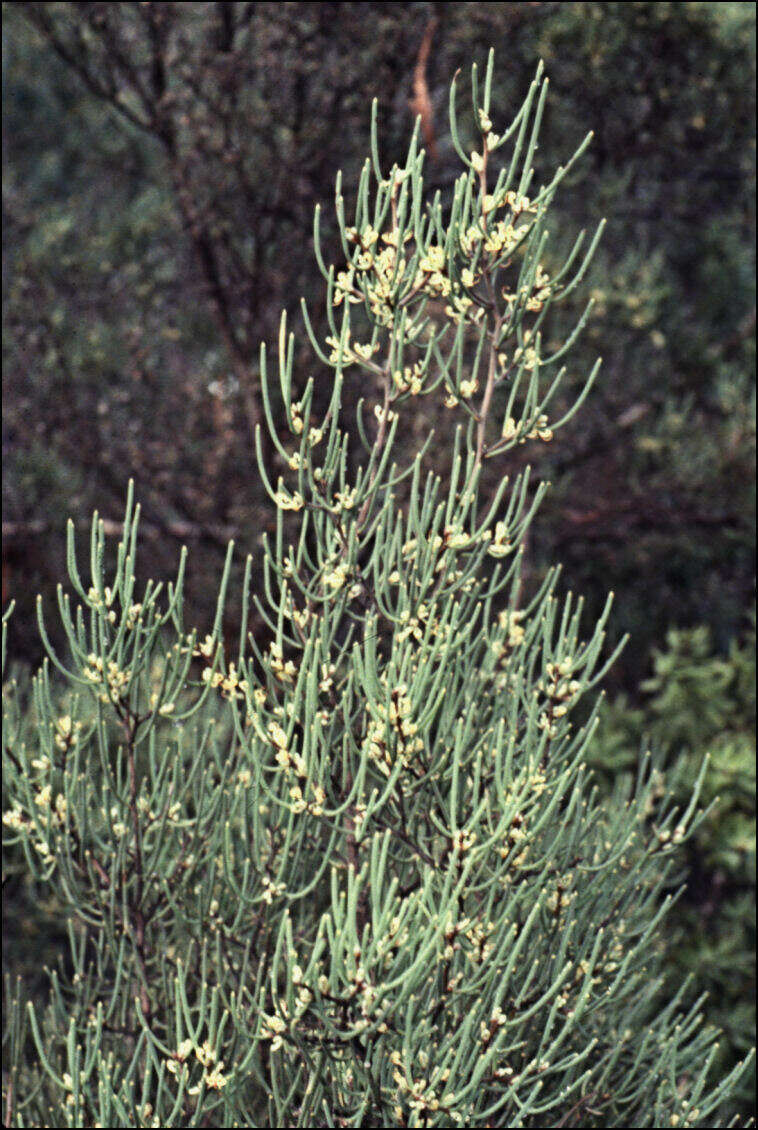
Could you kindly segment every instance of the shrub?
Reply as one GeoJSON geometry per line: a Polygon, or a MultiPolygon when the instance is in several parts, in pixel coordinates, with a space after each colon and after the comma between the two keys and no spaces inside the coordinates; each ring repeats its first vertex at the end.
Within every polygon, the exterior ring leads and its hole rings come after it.
{"type": "MultiPolygon", "coordinates": [[[[741,640],[733,642],[725,656],[717,654],[708,628],[669,631],[664,649],[653,652],[653,675],[642,683],[640,703],[634,706],[626,695],[617,696],[602,712],[587,760],[610,787],[620,772],[634,770],[646,742],[655,751],[665,787],[680,803],[686,803],[706,756],[710,759],[700,794],[712,808],[686,847],[688,888],[666,928],[673,943],[668,947],[666,960],[676,981],[690,974],[699,988],[709,989],[705,1015],[725,1033],[713,1070],[721,1070],[737,1061],[755,1041],[755,631],[753,625],[741,640]]],[[[745,1078],[741,1105],[748,1116],[755,1106],[754,1078],[745,1078]]]]}
{"type": "Polygon", "coordinates": [[[598,237],[577,239],[565,263],[548,273],[543,262],[552,198],[590,139],[544,186],[533,183],[532,163],[547,91],[540,69],[513,123],[503,130],[490,122],[491,55],[483,82],[471,72],[477,143],[470,153],[460,144],[451,92],[451,129],[463,165],[449,210],[423,197],[423,153],[414,134],[404,166],[382,173],[376,138],[359,182],[352,225],[337,178],[336,209],[345,263],[338,271],[322,262],[317,211],[314,242],[326,285],[331,334],[324,343],[305,323],[332,390],[327,411],[314,417],[314,379],[293,389],[294,340],[282,318],[275,383],[260,356],[268,445],[256,429],[260,473],[277,511],[276,535],[264,543],[264,591],[251,594],[248,560],[238,646],[222,636],[231,547],[210,632],[187,631],[182,612],[185,556],[172,585],[136,584],[137,509],[130,494],[115,560],[108,564],[104,524],[94,516],[87,582],[82,580],[71,526],[67,567],[75,596],[58,595],[70,658],[60,659],[39,623],[50,657],[33,681],[33,727],[10,686],[4,744],[8,841],[37,881],[52,888],[68,920],[71,952],[51,980],[47,1007],[10,1008],[5,1104],[15,1125],[526,1126],[711,1125],[744,1067],[709,1085],[716,1035],[701,1026],[697,1005],[681,1012],[684,986],[660,1005],[661,926],[679,845],[697,825],[697,786],[683,811],[665,800],[644,764],[632,789],[602,801],[584,765],[597,718],[597,703],[581,725],[571,719],[613,660],[601,654],[609,605],[587,640],[580,635],[581,602],[557,596],[555,571],[532,593],[521,591],[521,546],[544,490],[522,473],[480,504],[481,472],[521,444],[547,443],[587,396],[597,365],[573,405],[561,404],[561,361],[585,320],[560,344],[543,335],[548,313],[579,285],[598,237]],[[461,415],[449,482],[422,471],[430,434],[406,466],[392,459],[407,402],[433,396],[461,415]],[[344,427],[339,402],[347,381],[364,388],[354,432],[344,427]],[[251,601],[268,627],[268,638],[246,630],[251,601]]]}

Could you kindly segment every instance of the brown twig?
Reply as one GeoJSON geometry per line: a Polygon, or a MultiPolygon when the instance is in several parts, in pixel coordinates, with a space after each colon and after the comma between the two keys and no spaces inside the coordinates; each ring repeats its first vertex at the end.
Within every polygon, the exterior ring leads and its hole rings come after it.
{"type": "Polygon", "coordinates": [[[431,159],[436,160],[438,155],[433,117],[433,109],[427,81],[427,67],[434,33],[438,24],[437,17],[431,17],[426,25],[420,46],[413,74],[413,96],[409,103],[413,115],[421,118],[422,133],[431,159]]]}

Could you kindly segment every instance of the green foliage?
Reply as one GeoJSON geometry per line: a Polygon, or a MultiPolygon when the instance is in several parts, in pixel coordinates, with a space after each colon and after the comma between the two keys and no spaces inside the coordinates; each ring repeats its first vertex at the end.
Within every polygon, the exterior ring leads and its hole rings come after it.
{"type": "Polygon", "coordinates": [[[653,652],[653,675],[641,684],[647,698],[643,706],[633,707],[623,694],[604,710],[597,736],[594,759],[599,767],[614,774],[637,764],[641,743],[647,743],[666,759],[668,783],[681,798],[689,793],[706,754],[710,761],[704,781],[704,797],[710,803],[718,798],[718,804],[699,832],[704,860],[710,867],[723,867],[734,873],[754,874],[755,750],[755,631],[741,643],[734,641],[726,658],[715,653],[709,630],[703,627],[693,630],[668,632],[666,651],[653,652]]]}
{"type": "Polygon", "coordinates": [[[710,1126],[723,1112],[748,1061],[711,1083],[716,1033],[701,1024],[699,1008],[661,986],[661,923],[670,906],[680,845],[703,824],[696,810],[703,773],[682,806],[663,797],[648,763],[608,800],[593,785],[585,765],[600,706],[591,694],[615,656],[603,655],[609,601],[587,640],[581,634],[582,602],[558,595],[556,571],[527,592],[521,566],[526,533],[545,490],[525,470],[502,474],[527,442],[549,444],[588,395],[597,364],[575,392],[562,393],[563,359],[588,320],[588,307],[557,344],[550,317],[578,288],[598,240],[580,235],[550,272],[544,266],[552,201],[589,139],[554,173],[536,175],[533,164],[548,89],[540,68],[510,125],[491,121],[492,53],[484,77],[472,69],[473,147],[460,142],[451,90],[451,137],[462,167],[447,202],[424,191],[424,155],[415,132],[405,160],[383,173],[373,117],[372,150],[351,205],[337,182],[338,267],[326,265],[315,217],[316,258],[326,283],[326,338],[302,308],[319,375],[300,382],[294,367],[295,339],[282,316],[274,378],[263,347],[259,371],[268,447],[259,424],[254,435],[263,484],[277,511],[273,538],[264,537],[261,589],[247,558],[238,644],[222,636],[233,549],[230,544],[210,631],[188,630],[184,620],[185,552],[173,584],[137,583],[138,512],[131,490],[115,557],[108,559],[105,523],[94,515],[86,581],[69,523],[67,565],[73,595],[57,590],[66,653],[51,643],[39,600],[39,625],[48,658],[32,682],[32,714],[11,682],[4,711],[4,825],[10,849],[68,918],[68,961],[52,974],[47,1004],[9,1007],[4,1100],[11,1125],[488,1126],[710,1126]],[[396,438],[415,398],[457,418],[448,477],[429,471],[430,433],[409,457],[396,438]],[[360,389],[355,427],[345,425],[348,388],[360,389]],[[268,633],[249,631],[251,603],[268,633]],[[488,496],[480,488],[485,469],[498,483],[488,496]]]}
{"type": "MultiPolygon", "coordinates": [[[[667,788],[681,802],[686,800],[706,755],[709,763],[702,785],[702,796],[713,806],[689,844],[690,891],[675,910],[669,925],[676,943],[669,948],[668,962],[676,978],[692,973],[695,983],[709,991],[708,1016],[726,1035],[718,1067],[734,1062],[755,1039],[755,712],[756,660],[754,627],[723,656],[715,652],[708,628],[669,632],[666,650],[653,652],[653,675],[641,685],[645,693],[641,706],[633,706],[624,694],[604,708],[588,760],[613,781],[621,771],[634,769],[641,750],[648,744],[657,753],[667,788]]],[[[748,1115],[754,1106],[754,1087],[745,1084],[744,1106],[748,1115]]]]}

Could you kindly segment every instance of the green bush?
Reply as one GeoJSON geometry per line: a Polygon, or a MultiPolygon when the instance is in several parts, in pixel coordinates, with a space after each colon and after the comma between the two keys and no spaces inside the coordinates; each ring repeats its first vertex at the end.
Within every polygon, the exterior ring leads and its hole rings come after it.
{"type": "Polygon", "coordinates": [[[332,331],[324,341],[303,314],[322,375],[294,386],[295,341],[282,317],[274,381],[263,349],[260,368],[269,448],[255,429],[260,475],[276,509],[275,537],[264,541],[263,585],[251,592],[252,562],[246,564],[238,644],[221,632],[233,547],[229,549],[210,631],[188,630],[183,618],[184,554],[174,583],[136,582],[138,512],[130,492],[119,545],[110,560],[104,523],[95,515],[84,581],[70,524],[67,567],[74,595],[58,594],[69,657],[61,659],[38,616],[49,658],[32,683],[32,720],[11,684],[4,719],[5,830],[10,851],[57,900],[71,936],[67,961],[52,974],[45,1007],[10,1005],[4,1089],[10,1125],[216,1126],[708,1126],[722,1118],[747,1061],[711,1083],[717,1040],[681,987],[662,1001],[663,921],[682,843],[703,824],[695,809],[703,773],[683,807],[662,796],[648,764],[609,800],[593,785],[586,764],[600,703],[573,721],[614,658],[603,654],[609,603],[587,639],[581,635],[581,602],[558,595],[555,570],[530,592],[521,575],[524,538],[544,492],[523,469],[483,499],[479,482],[523,446],[548,444],[586,398],[599,366],[566,397],[559,366],[588,317],[555,344],[548,316],[580,285],[598,238],[578,237],[549,275],[543,266],[552,198],[591,139],[540,185],[532,167],[548,87],[540,69],[521,108],[507,128],[491,121],[492,54],[484,77],[472,72],[474,148],[461,147],[451,91],[451,135],[462,165],[449,206],[424,196],[424,156],[415,133],[403,165],[382,172],[376,134],[350,212],[337,179],[336,212],[344,260],[337,269],[322,262],[317,212],[315,239],[332,331]],[[447,480],[424,470],[431,435],[405,460],[394,443],[414,398],[460,416],[447,480]],[[355,428],[345,426],[341,399],[349,385],[361,389],[355,428]],[[251,605],[267,631],[248,632],[251,605]]]}
{"type": "MultiPolygon", "coordinates": [[[[712,807],[687,846],[688,889],[668,921],[672,940],[666,960],[676,981],[691,974],[696,985],[708,991],[707,1018],[726,1034],[717,1064],[722,1069],[742,1056],[755,1041],[755,710],[756,656],[754,627],[723,656],[716,652],[708,628],[669,632],[666,649],[653,654],[653,675],[642,684],[642,703],[635,707],[625,695],[618,696],[602,712],[588,761],[612,784],[620,773],[636,768],[641,749],[648,745],[655,752],[666,788],[681,804],[686,802],[705,758],[709,758],[701,795],[712,807]]],[[[755,1098],[754,1081],[745,1080],[743,1100],[746,1114],[753,1112],[755,1098]]]]}

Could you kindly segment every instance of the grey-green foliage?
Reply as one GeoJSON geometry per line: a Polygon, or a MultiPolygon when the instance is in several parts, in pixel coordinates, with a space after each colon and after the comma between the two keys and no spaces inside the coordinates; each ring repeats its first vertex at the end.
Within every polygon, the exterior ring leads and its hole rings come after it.
{"type": "MultiPolygon", "coordinates": [[[[580,636],[581,602],[556,596],[556,573],[525,599],[520,581],[521,545],[543,491],[523,473],[480,506],[481,467],[529,439],[548,443],[566,418],[550,419],[562,361],[582,323],[558,349],[542,347],[547,312],[579,284],[596,240],[578,239],[563,269],[548,278],[541,264],[549,206],[572,160],[542,187],[532,183],[532,162],[548,86],[539,71],[520,111],[505,130],[490,120],[491,56],[483,82],[471,75],[478,148],[459,154],[463,166],[449,211],[423,195],[423,154],[414,135],[403,167],[382,172],[376,137],[358,187],[351,224],[338,178],[336,208],[345,262],[337,271],[322,261],[332,332],[326,342],[310,334],[321,372],[296,393],[292,386],[294,341],[282,319],[275,381],[261,356],[266,420],[291,476],[271,482],[258,432],[261,474],[277,510],[276,537],[265,545],[264,591],[251,596],[272,634],[267,647],[241,624],[238,650],[220,638],[231,546],[212,630],[203,638],[182,623],[183,558],[176,583],[135,588],[138,510],[130,496],[114,569],[107,569],[104,523],[93,521],[88,581],[82,580],[70,529],[68,567],[74,598],[58,593],[70,658],[54,653],[34,680],[32,735],[9,688],[4,737],[7,839],[35,877],[53,888],[69,919],[70,959],[52,975],[47,1008],[9,1008],[7,1098],[12,1125],[483,1126],[706,1126],[720,1116],[740,1068],[713,1086],[706,1081],[716,1047],[695,1006],[682,1013],[683,987],[660,1007],[659,934],[679,844],[697,824],[697,791],[681,810],[662,799],[644,763],[633,789],[602,800],[584,765],[597,718],[572,726],[572,711],[604,674],[604,614],[587,641],[580,636]],[[462,416],[449,482],[423,473],[424,444],[408,465],[397,466],[392,451],[405,404],[418,395],[462,416]],[[358,380],[366,392],[354,429],[340,418],[341,389],[358,380]],[[331,382],[331,400],[323,418],[311,415],[315,379],[331,382]],[[300,520],[290,545],[285,511],[300,520]]],[[[251,605],[249,561],[243,607],[251,605]]]]}

